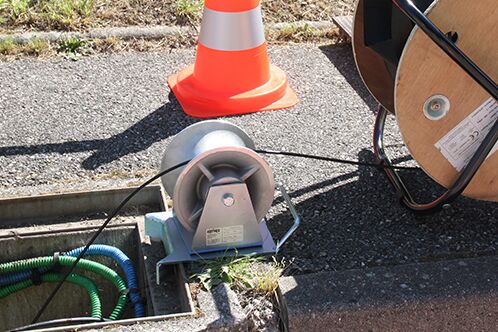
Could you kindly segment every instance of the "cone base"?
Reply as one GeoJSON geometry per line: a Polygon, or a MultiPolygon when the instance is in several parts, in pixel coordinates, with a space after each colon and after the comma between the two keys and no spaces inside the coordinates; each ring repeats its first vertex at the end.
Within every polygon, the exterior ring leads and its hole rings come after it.
{"type": "Polygon", "coordinates": [[[298,99],[293,90],[289,87],[286,74],[278,67],[270,65],[270,80],[263,85],[249,91],[236,93],[213,91],[196,80],[193,74],[195,65],[191,65],[178,73],[169,77],[167,82],[186,114],[193,117],[200,118],[207,118],[242,114],[287,108],[293,106],[298,103],[298,99]]]}

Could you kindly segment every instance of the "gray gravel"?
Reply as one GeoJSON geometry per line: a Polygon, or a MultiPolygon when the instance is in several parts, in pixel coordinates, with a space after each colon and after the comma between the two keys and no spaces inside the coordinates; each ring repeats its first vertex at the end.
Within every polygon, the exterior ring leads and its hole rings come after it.
{"type": "MultiPolygon", "coordinates": [[[[165,78],[193,60],[193,50],[177,50],[170,53],[158,54],[127,54],[89,57],[76,62],[58,59],[49,61],[25,60],[0,64],[0,187],[3,195],[34,192],[33,186],[55,184],[59,186],[85,182],[106,174],[133,174],[156,169],[163,151],[174,134],[197,120],[186,117],[165,85],[165,78]]],[[[446,258],[496,254],[498,243],[498,204],[481,202],[463,198],[458,200],[451,209],[429,217],[415,217],[398,205],[395,195],[385,177],[373,169],[284,157],[268,157],[278,180],[284,182],[290,190],[304,221],[297,233],[283,249],[282,255],[294,262],[286,273],[293,274],[397,264],[446,258]]],[[[294,109],[233,117],[229,120],[245,128],[261,148],[281,149],[355,159],[372,160],[371,134],[373,125],[375,104],[356,74],[349,45],[317,47],[299,46],[271,47],[271,59],[289,73],[291,83],[302,100],[294,109]]],[[[404,172],[413,187],[428,200],[442,190],[421,173],[404,172]]],[[[388,127],[389,154],[411,164],[392,120],[388,127]]],[[[282,234],[291,217],[279,202],[270,212],[270,224],[275,234],[282,234]]]]}

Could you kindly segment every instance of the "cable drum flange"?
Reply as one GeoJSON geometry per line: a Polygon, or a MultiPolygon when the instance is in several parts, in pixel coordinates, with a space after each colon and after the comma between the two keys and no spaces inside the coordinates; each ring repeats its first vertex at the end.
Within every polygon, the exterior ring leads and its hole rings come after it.
{"type": "MultiPolygon", "coordinates": [[[[395,113],[394,88],[395,76],[401,54],[414,24],[389,0],[358,0],[354,15],[352,44],[354,57],[359,74],[365,85],[375,99],[392,113],[395,113]]],[[[434,0],[411,0],[423,12],[434,0]]]]}
{"type": "MultiPolygon", "coordinates": [[[[397,71],[395,89],[396,120],[402,137],[411,155],[428,175],[445,188],[451,188],[481,144],[498,117],[498,103],[486,90],[450,58],[421,28],[417,27],[411,33],[404,48],[397,71]]],[[[464,0],[437,0],[425,12],[425,16],[435,24],[440,31],[458,31],[458,48],[495,82],[498,77],[498,68],[496,64],[497,44],[493,41],[498,32],[496,4],[496,0],[482,0],[474,3],[464,0]],[[480,36],[477,44],[475,36],[480,36]]],[[[463,192],[464,196],[476,199],[498,202],[498,154],[492,149],[463,192]]]]}

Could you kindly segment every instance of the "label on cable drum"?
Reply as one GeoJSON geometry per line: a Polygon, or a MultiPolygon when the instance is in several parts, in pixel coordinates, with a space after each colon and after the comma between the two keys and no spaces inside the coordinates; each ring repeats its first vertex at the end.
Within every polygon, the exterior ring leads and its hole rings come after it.
{"type": "MultiPolygon", "coordinates": [[[[489,98],[473,112],[469,115],[461,122],[438,141],[435,146],[459,173],[465,167],[488,133],[498,117],[498,102],[493,98],[489,98]]],[[[488,158],[498,150],[498,144],[497,142],[486,158],[488,158]]]]}
{"type": "Polygon", "coordinates": [[[244,237],[244,225],[237,225],[235,226],[231,226],[215,228],[210,228],[206,229],[206,245],[209,246],[220,245],[225,244],[242,242],[244,237]]]}

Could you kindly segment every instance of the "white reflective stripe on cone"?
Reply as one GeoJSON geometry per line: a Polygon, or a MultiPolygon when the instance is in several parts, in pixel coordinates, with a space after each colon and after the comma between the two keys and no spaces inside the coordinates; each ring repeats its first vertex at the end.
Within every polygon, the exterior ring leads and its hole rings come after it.
{"type": "Polygon", "coordinates": [[[262,21],[260,5],[250,11],[238,12],[222,12],[204,8],[200,33],[199,38],[199,42],[208,48],[225,51],[238,51],[250,49],[259,46],[265,42],[264,30],[262,21]]]}

